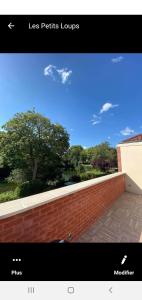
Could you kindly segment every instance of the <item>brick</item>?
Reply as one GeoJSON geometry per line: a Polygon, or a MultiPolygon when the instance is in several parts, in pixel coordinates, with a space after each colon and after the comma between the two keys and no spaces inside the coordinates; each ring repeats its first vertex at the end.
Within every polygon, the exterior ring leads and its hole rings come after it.
{"type": "Polygon", "coordinates": [[[85,231],[86,228],[96,221],[102,215],[109,205],[115,201],[125,190],[124,181],[124,175],[111,179],[93,186],[77,192],[68,196],[61,198],[56,201],[49,203],[43,205],[36,208],[20,214],[16,215],[0,221],[0,241],[3,242],[47,242],[56,239],[66,239],[69,232],[71,232],[73,237],[73,241],[77,239],[80,234],[85,231]]]}

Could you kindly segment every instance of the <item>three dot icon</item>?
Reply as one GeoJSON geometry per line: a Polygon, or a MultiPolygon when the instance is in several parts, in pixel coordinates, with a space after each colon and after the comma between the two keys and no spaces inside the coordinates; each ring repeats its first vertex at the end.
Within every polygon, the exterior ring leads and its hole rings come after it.
{"type": "Polygon", "coordinates": [[[21,258],[13,258],[12,261],[15,262],[21,262],[21,258]]]}

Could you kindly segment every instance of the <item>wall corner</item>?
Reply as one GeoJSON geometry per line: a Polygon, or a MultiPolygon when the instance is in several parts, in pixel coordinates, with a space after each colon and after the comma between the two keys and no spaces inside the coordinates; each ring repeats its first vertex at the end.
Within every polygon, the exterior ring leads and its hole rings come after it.
{"type": "Polygon", "coordinates": [[[121,149],[119,145],[117,148],[117,158],[118,168],[118,172],[122,172],[122,168],[121,157],[121,149]]]}

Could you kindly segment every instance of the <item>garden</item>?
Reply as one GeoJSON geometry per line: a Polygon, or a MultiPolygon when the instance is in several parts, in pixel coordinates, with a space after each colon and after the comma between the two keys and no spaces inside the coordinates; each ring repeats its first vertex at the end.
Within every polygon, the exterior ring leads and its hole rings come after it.
{"type": "Polygon", "coordinates": [[[0,203],[24,197],[43,192],[60,187],[110,174],[117,171],[117,162],[116,149],[110,146],[109,142],[105,142],[85,149],[80,145],[70,145],[70,138],[68,133],[62,125],[53,123],[47,118],[38,113],[34,109],[23,113],[18,113],[5,124],[1,127],[0,136],[0,203]]]}

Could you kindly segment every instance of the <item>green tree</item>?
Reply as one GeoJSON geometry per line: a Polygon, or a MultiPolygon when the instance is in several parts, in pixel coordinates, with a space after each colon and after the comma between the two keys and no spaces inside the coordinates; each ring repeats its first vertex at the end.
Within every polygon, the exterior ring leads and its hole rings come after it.
{"type": "Polygon", "coordinates": [[[76,146],[71,146],[69,149],[68,154],[68,158],[70,162],[73,166],[75,168],[76,168],[80,165],[81,161],[81,156],[83,149],[84,148],[80,145],[74,145],[76,146]]]}
{"type": "Polygon", "coordinates": [[[98,168],[104,171],[108,170],[113,167],[116,167],[117,163],[116,149],[111,147],[110,146],[108,142],[104,142],[96,146],[92,149],[91,148],[92,152],[91,162],[93,166],[98,168]]]}
{"type": "Polygon", "coordinates": [[[88,155],[88,147],[87,149],[83,149],[81,153],[81,160],[83,164],[85,164],[89,162],[88,155]]]}
{"type": "Polygon", "coordinates": [[[41,173],[43,169],[47,170],[49,165],[50,173],[55,170],[53,169],[61,163],[64,153],[68,150],[69,144],[69,136],[66,130],[59,124],[54,124],[47,118],[36,112],[33,110],[22,113],[18,113],[10,120],[3,126],[3,130],[0,135],[0,156],[2,156],[5,162],[13,169],[21,169],[25,171],[30,180],[34,180],[38,177],[42,177],[41,173]]]}

